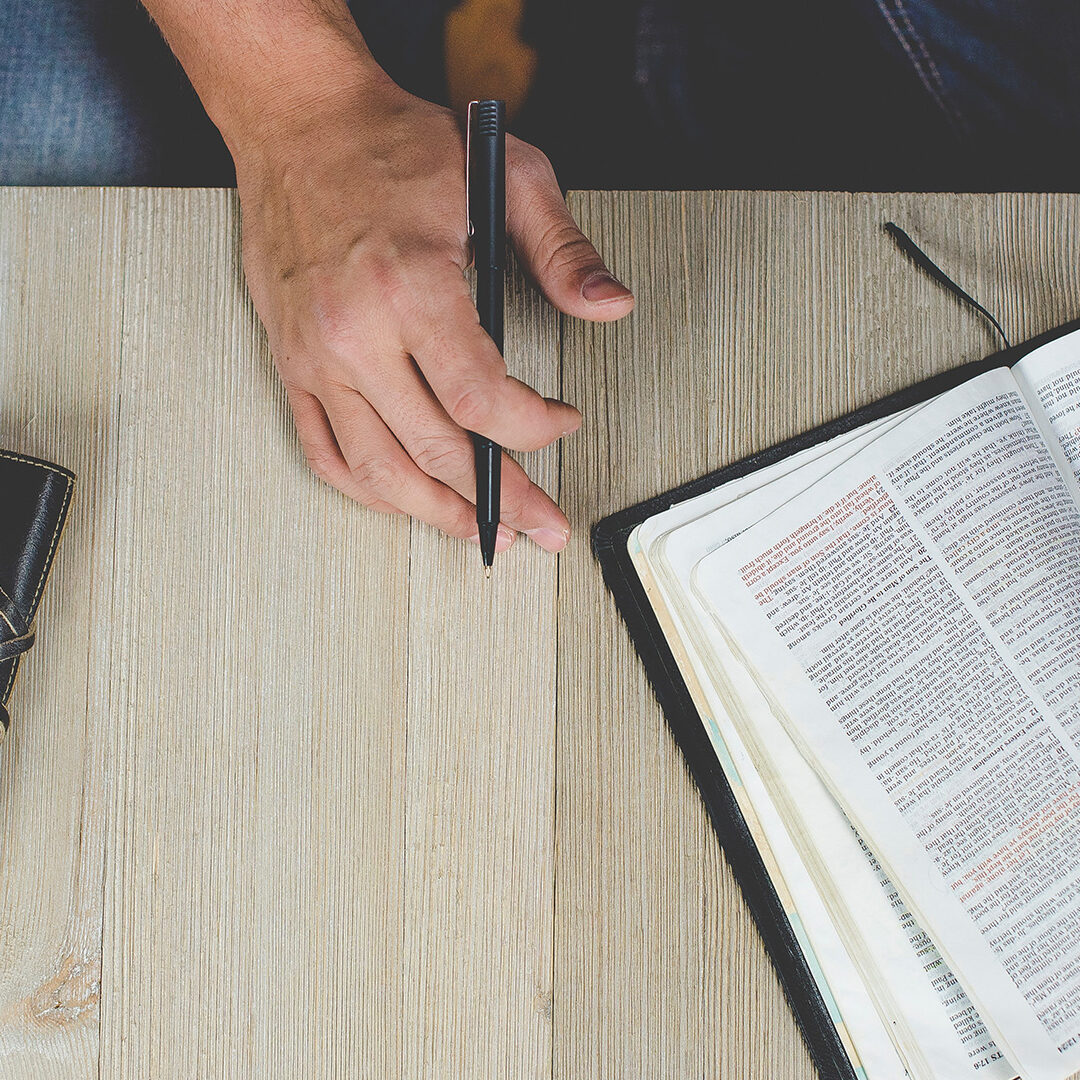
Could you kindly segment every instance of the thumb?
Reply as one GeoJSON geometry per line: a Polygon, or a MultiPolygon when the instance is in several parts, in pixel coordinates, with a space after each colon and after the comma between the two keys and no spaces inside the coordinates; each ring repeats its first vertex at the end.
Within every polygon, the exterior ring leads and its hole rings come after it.
{"type": "Polygon", "coordinates": [[[567,208],[548,158],[533,146],[507,136],[507,233],[525,270],[555,307],[567,314],[596,321],[618,319],[633,309],[633,294],[612,275],[591,243],[578,228],[567,208]]]}

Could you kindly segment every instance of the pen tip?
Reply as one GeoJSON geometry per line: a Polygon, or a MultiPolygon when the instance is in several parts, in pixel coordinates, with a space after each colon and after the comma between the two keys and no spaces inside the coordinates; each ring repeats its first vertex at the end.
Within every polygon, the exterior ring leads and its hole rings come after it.
{"type": "Polygon", "coordinates": [[[485,566],[485,579],[490,580],[492,574],[492,570],[491,566],[485,566]]]}

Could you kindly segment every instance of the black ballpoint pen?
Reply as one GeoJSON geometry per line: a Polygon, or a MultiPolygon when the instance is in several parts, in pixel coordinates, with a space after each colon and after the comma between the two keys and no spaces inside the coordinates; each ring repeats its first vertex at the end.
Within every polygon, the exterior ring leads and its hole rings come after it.
{"type": "MultiPolygon", "coordinates": [[[[477,283],[477,307],[481,326],[493,340],[501,354],[503,350],[504,268],[506,243],[505,230],[505,106],[502,100],[482,100],[469,103],[467,122],[467,175],[468,223],[472,241],[477,283]]],[[[488,439],[472,432],[476,473],[476,515],[483,564],[489,574],[493,563],[500,516],[501,446],[488,439]]]]}

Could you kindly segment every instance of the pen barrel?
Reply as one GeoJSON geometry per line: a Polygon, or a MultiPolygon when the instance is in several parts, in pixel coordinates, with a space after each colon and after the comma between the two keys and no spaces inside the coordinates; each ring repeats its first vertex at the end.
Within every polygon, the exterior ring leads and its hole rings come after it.
{"type": "MultiPolygon", "coordinates": [[[[469,126],[468,164],[470,217],[477,292],[476,303],[480,323],[502,353],[504,344],[504,273],[506,252],[505,137],[505,106],[502,101],[484,100],[471,107],[469,126]]],[[[485,554],[485,564],[494,552],[495,530],[500,519],[501,448],[491,440],[473,433],[477,482],[477,522],[480,527],[481,547],[491,547],[485,554]]]]}
{"type": "Polygon", "coordinates": [[[505,263],[505,106],[503,101],[485,100],[477,103],[470,120],[469,159],[468,165],[471,190],[469,194],[470,214],[473,233],[474,263],[479,274],[483,268],[502,270],[505,263]]]}
{"type": "MultiPolygon", "coordinates": [[[[477,521],[479,525],[498,524],[501,513],[500,499],[501,447],[490,439],[473,433],[477,480],[477,521]]],[[[503,349],[503,305],[504,273],[501,268],[479,264],[477,268],[477,309],[481,326],[490,336],[501,353],[503,349]]]]}
{"type": "Polygon", "coordinates": [[[477,510],[476,519],[479,525],[491,524],[497,526],[501,515],[500,496],[501,482],[501,448],[492,440],[473,434],[476,475],[485,479],[477,488],[477,510]]]}
{"type": "Polygon", "coordinates": [[[476,284],[477,288],[476,303],[480,324],[492,339],[501,354],[504,346],[504,312],[503,308],[504,286],[504,272],[502,268],[481,265],[477,266],[476,284]]]}

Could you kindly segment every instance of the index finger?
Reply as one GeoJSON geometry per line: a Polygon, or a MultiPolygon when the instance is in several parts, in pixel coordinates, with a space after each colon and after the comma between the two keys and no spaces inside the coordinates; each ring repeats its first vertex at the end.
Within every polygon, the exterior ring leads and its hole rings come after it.
{"type": "Polygon", "coordinates": [[[433,287],[428,301],[420,303],[402,330],[402,344],[409,351],[438,400],[455,423],[511,449],[533,451],[580,427],[581,416],[577,409],[563,402],[543,397],[530,387],[507,374],[505,362],[489,335],[482,328],[466,282],[456,267],[433,287]]]}

